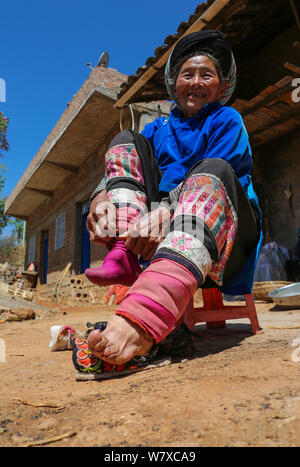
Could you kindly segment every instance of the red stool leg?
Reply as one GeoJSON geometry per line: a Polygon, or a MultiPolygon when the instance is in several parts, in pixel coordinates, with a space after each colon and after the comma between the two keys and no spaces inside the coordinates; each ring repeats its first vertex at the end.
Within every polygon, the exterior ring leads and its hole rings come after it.
{"type": "MultiPolygon", "coordinates": [[[[224,307],[223,302],[223,300],[221,292],[217,289],[203,289],[202,292],[203,296],[204,308],[207,310],[212,310],[221,309],[224,307]]],[[[226,322],[225,320],[222,320],[218,321],[212,321],[206,322],[206,326],[208,329],[211,328],[225,328],[226,326],[226,322]]]]}
{"type": "Polygon", "coordinates": [[[222,328],[226,327],[226,319],[236,319],[249,318],[251,325],[253,334],[263,333],[259,325],[254,299],[252,294],[245,294],[246,305],[240,306],[236,306],[224,305],[222,293],[217,289],[202,289],[203,301],[203,307],[195,308],[192,300],[184,313],[183,320],[190,330],[194,330],[195,323],[200,322],[206,322],[206,328],[222,328]]]}
{"type": "Polygon", "coordinates": [[[193,300],[191,300],[185,310],[184,314],[176,324],[178,325],[182,323],[186,323],[185,324],[192,332],[194,331],[195,321],[195,317],[194,304],[193,300]]]}
{"type": "Polygon", "coordinates": [[[260,327],[258,320],[257,314],[254,301],[253,296],[252,294],[245,295],[245,296],[247,312],[252,328],[252,333],[254,334],[261,333],[263,332],[260,327]]]}

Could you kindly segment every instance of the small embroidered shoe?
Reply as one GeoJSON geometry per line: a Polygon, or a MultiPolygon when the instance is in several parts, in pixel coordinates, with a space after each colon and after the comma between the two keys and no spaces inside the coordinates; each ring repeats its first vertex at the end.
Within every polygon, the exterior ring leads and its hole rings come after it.
{"type": "Polygon", "coordinates": [[[72,348],[71,338],[79,334],[75,329],[69,326],[63,326],[55,325],[50,328],[50,344],[49,342],[50,351],[65,350],[71,350],[72,348]]]}
{"type": "Polygon", "coordinates": [[[87,341],[82,338],[75,337],[71,339],[73,350],[72,359],[75,367],[78,372],[76,376],[76,380],[81,381],[91,380],[108,379],[127,375],[146,369],[153,368],[159,366],[169,365],[171,361],[168,357],[161,360],[156,360],[157,346],[154,347],[148,356],[139,356],[122,365],[113,365],[92,354],[88,347],[87,341]]]}

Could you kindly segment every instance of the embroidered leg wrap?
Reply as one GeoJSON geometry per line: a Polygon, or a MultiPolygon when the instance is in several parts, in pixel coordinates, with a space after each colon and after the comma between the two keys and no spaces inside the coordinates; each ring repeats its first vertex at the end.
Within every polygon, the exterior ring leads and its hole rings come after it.
{"type": "Polygon", "coordinates": [[[150,266],[142,273],[134,284],[129,290],[116,313],[125,316],[130,320],[138,324],[150,334],[152,335],[157,343],[164,339],[168,335],[182,315],[188,303],[193,297],[198,285],[198,279],[185,267],[176,262],[166,259],[158,259],[155,261],[151,262],[150,266]]]}
{"type": "MultiPolygon", "coordinates": [[[[160,244],[154,258],[169,258],[184,265],[197,277],[199,286],[203,284],[208,275],[217,285],[222,285],[224,270],[233,246],[237,227],[237,217],[235,209],[223,182],[216,174],[202,173],[193,173],[184,181],[172,222],[170,232],[160,244]]],[[[217,159],[214,164],[221,162],[222,169],[224,164],[227,171],[229,164],[217,159]]]]}
{"type": "Polygon", "coordinates": [[[110,250],[100,268],[90,268],[85,271],[87,278],[93,283],[104,286],[113,284],[132,285],[141,272],[137,256],[127,249],[125,241],[120,239],[127,231],[131,224],[135,223],[141,218],[145,211],[146,207],[146,196],[144,192],[144,181],[142,171],[141,162],[134,144],[129,143],[120,145],[112,146],[108,151],[105,157],[105,167],[107,191],[109,200],[117,207],[117,230],[116,235],[119,239],[111,241],[110,250]]]}

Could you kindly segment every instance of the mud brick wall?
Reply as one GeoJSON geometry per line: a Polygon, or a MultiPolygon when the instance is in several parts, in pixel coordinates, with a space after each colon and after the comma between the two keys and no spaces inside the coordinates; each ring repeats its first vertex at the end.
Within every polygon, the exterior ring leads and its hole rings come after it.
{"type": "MultiPolygon", "coordinates": [[[[100,141],[98,146],[79,168],[78,173],[71,174],[58,189],[32,213],[27,222],[27,249],[26,253],[25,268],[28,264],[28,239],[35,234],[35,261],[38,265],[39,277],[39,282],[43,283],[44,269],[44,246],[45,234],[47,230],[49,238],[48,254],[47,283],[56,281],[60,274],[69,262],[73,264],[68,274],[79,274],[81,261],[81,209],[82,203],[86,202],[103,176],[104,155],[112,137],[120,131],[120,125],[116,123],[100,141]],[[63,247],[55,251],[55,241],[56,217],[65,212],[65,243],[63,247]]],[[[82,104],[95,88],[99,87],[109,92],[116,92],[128,77],[111,68],[95,67],[78,91],[67,104],[66,108],[21,178],[20,183],[25,183],[29,176],[38,166],[69,123],[75,118],[82,104]]],[[[102,246],[91,244],[91,265],[99,264],[99,260],[105,256],[106,252],[102,246]]],[[[123,121],[124,128],[130,127],[131,117],[126,114],[123,121]]],[[[108,112],[113,103],[108,104],[108,112]]],[[[18,185],[13,191],[19,190],[18,185]]]]}
{"type": "Polygon", "coordinates": [[[291,252],[297,240],[296,236],[296,232],[300,227],[300,167],[299,158],[300,136],[299,131],[296,132],[267,145],[260,149],[255,156],[255,160],[259,165],[261,178],[257,186],[257,190],[263,210],[265,235],[269,234],[272,240],[287,247],[291,252]],[[290,192],[291,200],[287,199],[290,192]]]}
{"type": "MultiPolygon", "coordinates": [[[[110,120],[109,129],[102,132],[98,137],[99,144],[93,152],[89,154],[90,149],[85,148],[86,154],[85,162],[80,166],[78,172],[71,175],[60,185],[58,189],[29,216],[27,223],[26,262],[25,266],[28,266],[28,250],[30,237],[35,236],[35,261],[38,265],[39,279],[40,284],[44,283],[45,234],[48,233],[48,250],[47,283],[55,282],[68,263],[73,263],[67,275],[81,274],[82,209],[82,205],[87,202],[104,174],[104,156],[108,146],[112,139],[120,130],[119,113],[110,120]],[[55,251],[56,217],[65,212],[65,233],[64,246],[55,251]]],[[[41,162],[52,146],[68,128],[68,124],[75,118],[82,104],[95,89],[104,96],[103,105],[107,105],[107,117],[113,109],[114,97],[121,84],[127,77],[116,70],[95,67],[81,88],[68,104],[66,109],[36,155],[23,176],[25,180],[41,162]]],[[[90,258],[92,267],[100,265],[107,252],[106,248],[95,244],[91,244],[90,258]]],[[[157,105],[148,108],[134,108],[134,119],[137,124],[144,111],[150,120],[157,116],[157,105]]],[[[131,128],[132,124],[131,112],[127,108],[122,114],[122,125],[124,129],[131,128]]],[[[67,162],[72,165],[69,147],[67,145],[67,162]]],[[[169,105],[162,105],[163,111],[169,113],[169,105]]]]}
{"type": "MultiPolygon", "coordinates": [[[[78,274],[80,270],[81,253],[80,249],[81,241],[81,204],[89,200],[90,196],[101,179],[103,175],[104,154],[111,139],[111,135],[107,135],[99,146],[80,167],[78,173],[70,176],[66,180],[54,194],[53,197],[44,202],[30,217],[28,220],[27,240],[35,233],[35,261],[38,265],[39,275],[39,281],[43,284],[44,243],[45,231],[48,231],[49,240],[48,253],[48,269],[47,282],[52,282],[56,280],[61,272],[70,261],[73,264],[68,274],[78,274]],[[56,218],[65,211],[65,245],[61,248],[55,251],[55,240],[56,218]]],[[[91,244],[91,266],[99,265],[106,253],[106,249],[99,245],[91,244]]],[[[112,134],[116,134],[119,130],[118,126],[112,130],[112,134]]],[[[28,245],[26,257],[28,257],[28,245]]]]}
{"type": "MultiPolygon", "coordinates": [[[[108,91],[117,91],[122,83],[127,80],[127,76],[112,68],[95,67],[76,94],[74,94],[70,101],[66,103],[66,107],[64,111],[36,154],[28,166],[18,183],[26,182],[29,174],[33,173],[35,169],[41,162],[58,138],[61,133],[65,130],[67,124],[75,118],[82,104],[92,91],[99,86],[104,88],[108,91]]],[[[10,196],[13,196],[18,190],[18,184],[12,192],[10,196]]]]}

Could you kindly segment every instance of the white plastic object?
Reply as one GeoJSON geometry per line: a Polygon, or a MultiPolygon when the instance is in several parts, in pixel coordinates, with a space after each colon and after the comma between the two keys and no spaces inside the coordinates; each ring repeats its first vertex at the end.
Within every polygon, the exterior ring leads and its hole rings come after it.
{"type": "Polygon", "coordinates": [[[50,328],[50,341],[49,345],[50,351],[64,350],[71,349],[72,347],[70,338],[70,334],[68,333],[64,335],[61,335],[61,331],[63,327],[59,325],[55,325],[50,328]]]}

